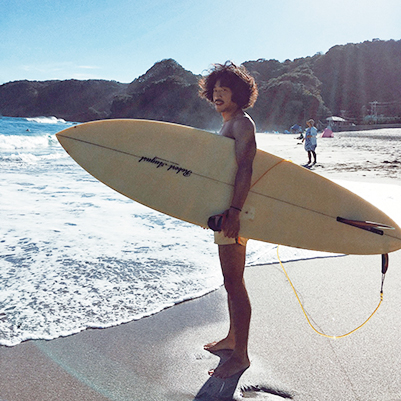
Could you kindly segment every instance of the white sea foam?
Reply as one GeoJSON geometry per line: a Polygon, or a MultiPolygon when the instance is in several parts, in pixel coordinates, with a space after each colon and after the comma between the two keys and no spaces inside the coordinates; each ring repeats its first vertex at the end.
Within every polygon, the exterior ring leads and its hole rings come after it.
{"type": "Polygon", "coordinates": [[[49,135],[39,136],[31,136],[11,135],[13,136],[5,135],[0,135],[0,150],[7,150],[28,149],[32,149],[45,148],[54,143],[55,138],[49,135]]]}
{"type": "Polygon", "coordinates": [[[29,122],[33,122],[43,124],[54,124],[61,123],[59,124],[64,124],[67,122],[63,119],[54,117],[55,116],[46,117],[42,116],[40,117],[27,118],[25,119],[29,122]]]}
{"type": "Polygon", "coordinates": [[[70,182],[56,177],[46,179],[18,174],[10,180],[2,176],[1,199],[3,207],[1,232],[2,244],[2,277],[3,289],[0,293],[1,310],[8,318],[0,320],[1,344],[13,345],[30,338],[52,338],[82,330],[88,327],[106,327],[146,316],[186,299],[201,295],[222,284],[216,254],[210,239],[210,233],[198,228],[152,211],[142,206],[127,200],[95,181],[74,172],[70,182]]]}

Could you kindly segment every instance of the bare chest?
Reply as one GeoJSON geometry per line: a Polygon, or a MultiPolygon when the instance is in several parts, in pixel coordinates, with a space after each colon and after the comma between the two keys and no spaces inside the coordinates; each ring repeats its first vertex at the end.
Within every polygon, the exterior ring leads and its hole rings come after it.
{"type": "Polygon", "coordinates": [[[219,134],[222,136],[228,137],[234,139],[233,132],[233,126],[232,121],[228,121],[224,123],[221,129],[219,134]]]}

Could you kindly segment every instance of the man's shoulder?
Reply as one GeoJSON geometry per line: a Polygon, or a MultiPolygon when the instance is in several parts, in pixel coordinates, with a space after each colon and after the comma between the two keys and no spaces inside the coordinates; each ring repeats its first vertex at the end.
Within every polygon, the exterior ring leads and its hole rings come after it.
{"type": "Polygon", "coordinates": [[[252,135],[254,136],[256,131],[255,124],[251,117],[248,114],[244,113],[244,115],[239,118],[237,118],[233,121],[233,125],[232,129],[234,136],[238,135],[242,136],[247,135],[252,135]]]}

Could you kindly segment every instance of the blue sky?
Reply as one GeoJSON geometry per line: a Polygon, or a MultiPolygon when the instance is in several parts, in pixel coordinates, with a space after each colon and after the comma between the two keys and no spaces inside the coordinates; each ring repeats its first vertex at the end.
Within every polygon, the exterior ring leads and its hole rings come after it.
{"type": "Polygon", "coordinates": [[[357,43],[376,38],[384,40],[401,40],[401,0],[151,0],[0,0],[0,84],[14,80],[87,79],[106,79],[127,83],[142,75],[156,62],[166,58],[173,58],[186,69],[198,74],[202,73],[216,62],[223,62],[229,59],[239,63],[260,58],[282,60],[311,56],[319,52],[325,52],[336,44],[357,43]]]}

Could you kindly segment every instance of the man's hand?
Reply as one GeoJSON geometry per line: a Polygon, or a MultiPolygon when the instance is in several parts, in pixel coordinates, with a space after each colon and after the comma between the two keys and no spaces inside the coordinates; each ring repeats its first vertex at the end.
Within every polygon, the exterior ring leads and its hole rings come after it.
{"type": "Polygon", "coordinates": [[[225,217],[227,218],[223,219],[222,230],[223,231],[225,236],[231,238],[236,238],[239,236],[240,224],[240,211],[232,208],[229,209],[225,211],[225,217]]]}

